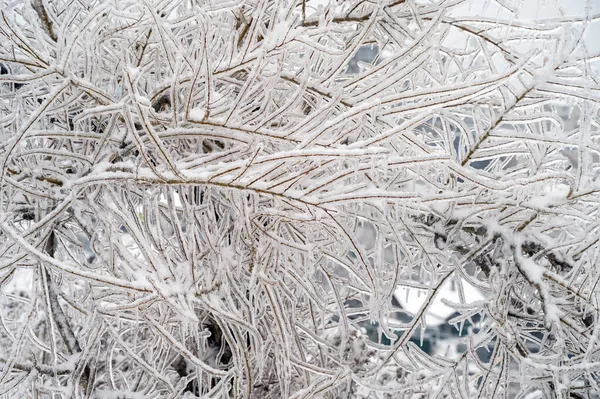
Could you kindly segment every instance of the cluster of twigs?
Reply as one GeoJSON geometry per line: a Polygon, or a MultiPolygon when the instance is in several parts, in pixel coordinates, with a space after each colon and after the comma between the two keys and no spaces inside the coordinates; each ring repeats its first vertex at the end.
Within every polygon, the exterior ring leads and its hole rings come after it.
{"type": "Polygon", "coordinates": [[[466,17],[469,1],[346,1],[324,7],[302,0],[31,1],[0,0],[0,395],[7,397],[242,397],[246,398],[495,397],[539,392],[549,396],[585,398],[599,392],[598,293],[599,186],[598,83],[588,62],[598,57],[588,52],[583,37],[596,15],[530,21],[520,19],[508,1],[489,2],[500,9],[499,17],[466,17]],[[460,331],[462,350],[427,354],[413,340],[427,331],[426,316],[449,284],[459,292],[460,303],[444,302],[458,311],[449,322],[460,331]],[[394,320],[392,297],[398,287],[421,291],[427,299],[405,324],[394,320]],[[377,49],[375,59],[357,62],[359,73],[350,73],[347,66],[364,48],[377,49]],[[481,292],[486,301],[469,302],[467,289],[481,292]],[[364,326],[376,327],[378,339],[365,337],[364,326]],[[481,350],[492,352],[484,361],[481,350]]]}

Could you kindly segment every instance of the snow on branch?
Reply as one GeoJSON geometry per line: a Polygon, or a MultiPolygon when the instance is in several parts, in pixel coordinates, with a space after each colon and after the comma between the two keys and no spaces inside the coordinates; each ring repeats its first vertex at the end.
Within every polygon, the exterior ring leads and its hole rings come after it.
{"type": "Polygon", "coordinates": [[[387,1],[247,0],[224,1],[168,0],[71,1],[63,0],[0,0],[0,349],[0,397],[74,398],[389,398],[520,397],[593,398],[600,390],[599,293],[600,105],[596,44],[590,39],[600,11],[594,4],[568,13],[548,1],[541,19],[520,1],[414,0],[387,1]]]}

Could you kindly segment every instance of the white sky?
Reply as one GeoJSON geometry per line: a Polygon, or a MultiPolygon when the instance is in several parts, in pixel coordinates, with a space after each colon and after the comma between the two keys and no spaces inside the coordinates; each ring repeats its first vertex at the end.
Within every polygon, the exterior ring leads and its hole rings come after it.
{"type": "MultiPolygon", "coordinates": [[[[517,19],[524,20],[534,20],[544,18],[550,18],[564,16],[582,16],[586,15],[586,6],[590,15],[600,15],[600,0],[521,0],[521,4],[518,8],[517,19]]],[[[454,13],[459,14],[463,12],[467,15],[482,15],[482,11],[489,17],[501,16],[499,17],[508,17],[509,13],[494,0],[471,0],[468,6],[457,9],[454,13]]],[[[593,53],[600,51],[600,18],[590,24],[587,32],[585,41],[589,51],[593,53]]],[[[518,4],[519,0],[503,0],[507,3],[518,4]]]]}
{"type": "MultiPolygon", "coordinates": [[[[502,0],[503,3],[514,5],[519,5],[518,19],[527,20],[534,20],[538,18],[548,18],[562,16],[584,16],[586,11],[586,6],[589,7],[589,11],[590,15],[600,15],[600,0],[502,0]]],[[[455,14],[472,15],[482,15],[482,12],[491,17],[498,16],[508,16],[508,12],[504,9],[494,0],[471,0],[466,7],[457,8],[455,14]]],[[[589,51],[593,53],[600,51],[600,19],[591,24],[588,30],[585,41],[589,51]]],[[[315,8],[319,5],[325,5],[336,0],[308,0],[307,3],[308,8],[315,8]]]]}

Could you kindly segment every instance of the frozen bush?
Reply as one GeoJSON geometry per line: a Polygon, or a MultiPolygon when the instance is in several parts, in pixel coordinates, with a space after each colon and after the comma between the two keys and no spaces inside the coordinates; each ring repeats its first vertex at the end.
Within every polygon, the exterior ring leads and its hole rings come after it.
{"type": "Polygon", "coordinates": [[[408,0],[341,1],[287,0],[0,0],[0,394],[8,398],[182,398],[394,398],[599,397],[600,350],[598,321],[600,162],[598,53],[588,38],[598,18],[591,1],[580,13],[530,18],[517,6],[522,1],[408,0]],[[448,350],[425,350],[420,342],[437,327],[457,334],[448,350]],[[396,291],[420,298],[418,308],[397,308],[396,291]],[[432,325],[438,305],[454,313],[432,325]]]}

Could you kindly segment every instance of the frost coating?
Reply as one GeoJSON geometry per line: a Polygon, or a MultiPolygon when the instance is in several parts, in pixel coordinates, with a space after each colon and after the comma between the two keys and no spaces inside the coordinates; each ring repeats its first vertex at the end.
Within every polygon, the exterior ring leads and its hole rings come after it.
{"type": "Polygon", "coordinates": [[[597,397],[600,363],[598,309],[599,172],[600,166],[597,53],[586,38],[598,16],[592,2],[578,17],[555,10],[556,17],[528,19],[515,1],[315,1],[311,0],[133,1],[0,0],[0,349],[0,397],[193,398],[398,398],[597,397]]]}

